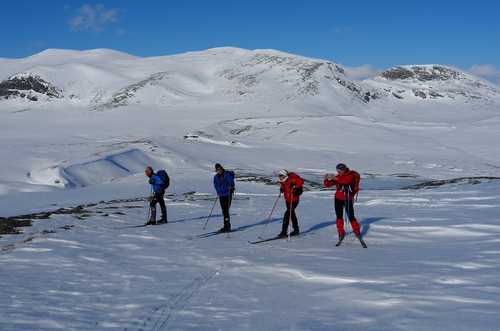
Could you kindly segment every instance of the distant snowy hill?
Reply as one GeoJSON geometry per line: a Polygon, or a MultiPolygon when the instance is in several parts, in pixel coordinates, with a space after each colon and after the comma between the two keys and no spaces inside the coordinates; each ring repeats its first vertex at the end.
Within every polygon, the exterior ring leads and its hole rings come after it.
{"type": "Polygon", "coordinates": [[[498,100],[500,92],[496,86],[484,80],[456,69],[449,67],[437,65],[416,65],[412,66],[402,66],[388,69],[367,82],[371,83],[378,82],[386,83],[382,89],[378,88],[378,93],[386,97],[392,96],[399,99],[403,99],[406,97],[418,97],[424,99],[455,99],[460,103],[465,103],[476,102],[494,105],[498,105],[498,100]]]}
{"type": "Polygon", "coordinates": [[[436,65],[416,65],[392,68],[371,79],[360,81],[351,78],[335,63],[288,54],[273,50],[248,50],[226,47],[169,56],[141,58],[107,49],[80,51],[50,49],[24,59],[0,59],[0,144],[4,155],[0,160],[0,195],[53,191],[111,184],[122,181],[128,182],[147,165],[177,170],[180,176],[191,176],[198,171],[212,170],[214,162],[225,163],[250,176],[273,176],[273,171],[284,167],[310,173],[312,182],[339,162],[344,162],[372,177],[403,173],[437,179],[475,175],[498,176],[499,152],[484,142],[498,141],[500,104],[500,92],[493,84],[453,68],[436,65]]]}
{"type": "Polygon", "coordinates": [[[218,48],[200,52],[152,58],[139,58],[111,50],[74,51],[48,50],[25,59],[9,61],[0,71],[0,98],[4,100],[17,100],[11,106],[27,107],[23,99],[28,100],[28,106],[34,106],[33,102],[58,102],[100,111],[146,102],[148,106],[164,107],[210,101],[219,103],[232,104],[240,102],[283,101],[313,102],[319,98],[327,107],[332,104],[345,107],[354,102],[360,107],[359,102],[367,103],[374,99],[400,99],[457,99],[459,103],[478,102],[496,105],[500,103],[500,91],[493,85],[481,79],[452,68],[438,65],[396,67],[390,69],[371,79],[361,82],[348,77],[341,67],[331,62],[301,57],[272,50],[259,50],[251,51],[233,48],[218,48]]]}

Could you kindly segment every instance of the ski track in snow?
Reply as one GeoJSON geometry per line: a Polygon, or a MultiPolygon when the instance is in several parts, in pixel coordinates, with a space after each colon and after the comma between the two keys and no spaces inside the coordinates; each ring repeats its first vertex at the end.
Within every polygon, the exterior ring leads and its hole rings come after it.
{"type": "Polygon", "coordinates": [[[156,307],[150,310],[149,313],[141,317],[138,322],[134,322],[134,329],[126,328],[126,331],[134,330],[137,331],[144,331],[149,330],[153,331],[168,330],[168,329],[172,316],[184,308],[188,302],[196,296],[198,292],[202,290],[204,284],[208,282],[213,277],[218,274],[224,267],[224,265],[220,265],[217,269],[210,272],[204,276],[197,277],[194,281],[184,288],[178,295],[167,301],[161,303],[156,307]]]}

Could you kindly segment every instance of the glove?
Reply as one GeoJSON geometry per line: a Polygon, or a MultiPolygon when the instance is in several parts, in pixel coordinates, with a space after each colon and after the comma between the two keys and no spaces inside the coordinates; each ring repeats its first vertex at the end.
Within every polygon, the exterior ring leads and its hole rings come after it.
{"type": "Polygon", "coordinates": [[[296,183],[291,183],[290,186],[291,189],[294,189],[296,187],[296,183]]]}
{"type": "Polygon", "coordinates": [[[283,193],[284,192],[283,188],[280,187],[280,193],[283,193]]]}
{"type": "Polygon", "coordinates": [[[151,185],[155,184],[156,180],[155,182],[155,179],[150,179],[149,182],[149,184],[153,184],[151,185]]]}

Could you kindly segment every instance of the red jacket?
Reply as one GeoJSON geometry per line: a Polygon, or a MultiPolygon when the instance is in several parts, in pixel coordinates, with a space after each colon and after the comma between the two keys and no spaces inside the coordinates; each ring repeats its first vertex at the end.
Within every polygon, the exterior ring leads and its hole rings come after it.
{"type": "Polygon", "coordinates": [[[301,198],[300,197],[297,193],[298,191],[302,191],[302,186],[304,182],[304,181],[301,177],[296,174],[292,172],[288,174],[288,179],[284,182],[280,182],[280,191],[284,193],[284,198],[287,203],[293,202],[298,200],[301,198]],[[293,189],[292,184],[295,184],[293,189]]]}
{"type": "Polygon", "coordinates": [[[326,187],[330,187],[336,184],[337,190],[334,197],[340,200],[344,200],[344,196],[346,196],[348,200],[353,200],[354,194],[352,190],[355,184],[355,179],[353,175],[349,170],[343,174],[336,176],[331,179],[324,179],[324,184],[326,187]]]}

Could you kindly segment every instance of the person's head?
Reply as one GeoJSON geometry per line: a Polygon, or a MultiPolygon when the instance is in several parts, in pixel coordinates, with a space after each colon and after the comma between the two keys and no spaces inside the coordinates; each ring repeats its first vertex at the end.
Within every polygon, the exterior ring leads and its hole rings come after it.
{"type": "Polygon", "coordinates": [[[151,167],[146,167],[145,172],[145,174],[149,177],[151,177],[154,173],[153,168],[151,167]]]}
{"type": "Polygon", "coordinates": [[[339,174],[343,174],[347,172],[348,171],[348,167],[344,164],[343,163],[339,163],[336,167],[336,169],[339,174]]]}
{"type": "Polygon", "coordinates": [[[285,169],[281,169],[283,170],[280,170],[277,174],[280,180],[280,182],[285,182],[288,178],[288,174],[289,174],[287,170],[285,169]]]}
{"type": "Polygon", "coordinates": [[[224,170],[224,168],[220,165],[222,164],[216,163],[215,166],[215,170],[217,174],[221,174],[224,170]]]}

